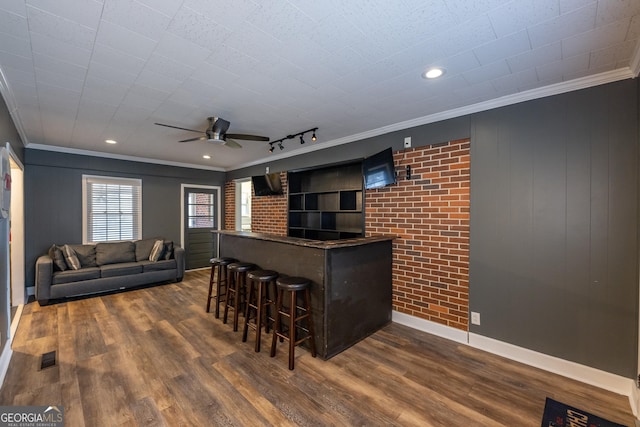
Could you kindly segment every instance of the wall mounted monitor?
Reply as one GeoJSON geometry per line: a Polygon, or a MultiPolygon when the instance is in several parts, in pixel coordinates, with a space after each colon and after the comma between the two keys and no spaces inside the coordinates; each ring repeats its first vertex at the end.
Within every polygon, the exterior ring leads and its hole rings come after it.
{"type": "Polygon", "coordinates": [[[366,189],[379,188],[396,183],[396,176],[392,148],[390,147],[382,151],[366,158],[363,160],[362,165],[364,181],[364,185],[366,189]]]}
{"type": "Polygon", "coordinates": [[[261,175],[252,177],[252,182],[255,196],[260,196],[279,195],[283,194],[282,184],[280,178],[280,173],[271,173],[269,174],[261,175]]]}

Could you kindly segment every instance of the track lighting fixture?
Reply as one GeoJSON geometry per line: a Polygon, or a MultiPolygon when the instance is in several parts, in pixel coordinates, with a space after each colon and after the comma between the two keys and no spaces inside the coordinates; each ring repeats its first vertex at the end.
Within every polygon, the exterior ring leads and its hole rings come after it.
{"type": "Polygon", "coordinates": [[[312,128],[304,131],[293,134],[288,135],[285,137],[278,140],[273,141],[269,142],[270,147],[268,151],[272,153],[274,148],[274,144],[277,144],[282,151],[284,149],[283,142],[288,139],[294,139],[295,137],[299,137],[300,145],[305,144],[304,135],[309,132],[312,132],[311,140],[314,142],[317,140],[316,133],[318,129],[316,126],[316,128],[312,128]]]}

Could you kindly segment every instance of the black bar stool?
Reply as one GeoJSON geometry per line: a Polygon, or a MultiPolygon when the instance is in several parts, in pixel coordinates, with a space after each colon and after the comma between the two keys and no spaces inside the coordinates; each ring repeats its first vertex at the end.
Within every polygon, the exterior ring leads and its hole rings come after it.
{"type": "Polygon", "coordinates": [[[246,279],[246,273],[256,268],[253,263],[237,262],[236,263],[232,263],[227,266],[227,294],[225,300],[225,305],[223,319],[223,324],[227,323],[229,307],[234,310],[233,321],[233,330],[234,332],[238,330],[239,313],[241,309],[241,305],[245,295],[246,279]]]}
{"type": "Polygon", "coordinates": [[[247,342],[248,328],[250,327],[256,331],[255,342],[255,353],[260,351],[262,325],[264,324],[267,332],[269,332],[270,307],[274,303],[275,293],[275,284],[278,277],[278,272],[271,270],[254,270],[247,273],[248,287],[248,292],[242,341],[247,342]],[[255,318],[255,323],[250,322],[251,318],[255,318]],[[273,289],[271,293],[272,297],[270,299],[270,287],[273,289]]]}
{"type": "Polygon", "coordinates": [[[272,337],[272,343],[270,356],[275,357],[277,340],[279,338],[289,341],[289,369],[294,370],[294,358],[295,346],[309,339],[309,341],[312,357],[316,357],[315,341],[310,296],[311,281],[305,278],[299,277],[281,277],[277,279],[277,297],[274,329],[272,337]],[[285,292],[289,294],[289,302],[288,311],[283,311],[283,301],[285,292]],[[303,306],[297,305],[297,291],[303,291],[303,306]],[[283,333],[282,322],[282,316],[288,319],[288,330],[283,333]],[[301,338],[297,339],[297,329],[301,329],[305,332],[305,336],[301,338]],[[299,322],[306,319],[307,326],[306,330],[299,322]]]}
{"type": "Polygon", "coordinates": [[[222,297],[226,297],[227,279],[227,266],[232,263],[237,261],[236,259],[227,257],[219,257],[210,259],[211,270],[206,312],[210,312],[211,299],[216,299],[215,312],[215,318],[219,318],[219,310],[222,297]],[[212,294],[214,282],[216,286],[216,292],[214,296],[212,294]]]}

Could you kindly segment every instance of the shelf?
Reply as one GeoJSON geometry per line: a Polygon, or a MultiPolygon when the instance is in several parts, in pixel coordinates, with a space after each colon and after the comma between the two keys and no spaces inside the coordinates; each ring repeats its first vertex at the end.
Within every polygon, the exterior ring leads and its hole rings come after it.
{"type": "Polygon", "coordinates": [[[361,167],[361,162],[298,172],[289,173],[289,235],[295,237],[302,237],[319,240],[328,240],[359,237],[364,236],[363,189],[361,167]]]}

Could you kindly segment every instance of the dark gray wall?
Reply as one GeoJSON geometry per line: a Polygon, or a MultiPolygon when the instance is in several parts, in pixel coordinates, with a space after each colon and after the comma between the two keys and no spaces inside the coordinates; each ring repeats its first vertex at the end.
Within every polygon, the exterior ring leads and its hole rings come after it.
{"type": "Polygon", "coordinates": [[[0,97],[0,144],[4,147],[6,142],[9,142],[13,151],[24,165],[24,145],[15,127],[13,120],[10,115],[8,108],[2,97],[0,97]]]}
{"type": "Polygon", "coordinates": [[[470,310],[481,313],[481,326],[469,325],[472,332],[631,378],[636,375],[638,327],[638,111],[637,80],[616,83],[524,103],[477,114],[472,120],[471,145],[471,199],[470,310]]]}
{"type": "Polygon", "coordinates": [[[51,244],[82,243],[82,174],[137,178],[142,179],[143,215],[143,237],[152,237],[159,236],[179,242],[181,229],[180,216],[180,196],[181,184],[191,184],[221,186],[221,199],[224,199],[224,173],[212,171],[151,164],[37,150],[27,149],[25,153],[25,179],[26,285],[33,286],[35,265],[37,257],[46,252],[51,244]]]}
{"type": "Polygon", "coordinates": [[[634,379],[638,360],[638,198],[639,89],[637,78],[515,105],[379,136],[341,146],[228,172],[228,180],[264,173],[265,165],[273,171],[298,169],[365,157],[389,146],[401,150],[404,136],[411,136],[414,147],[471,136],[470,309],[481,313],[481,326],[470,325],[471,332],[634,379]]]}

